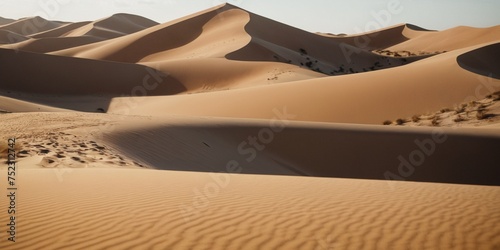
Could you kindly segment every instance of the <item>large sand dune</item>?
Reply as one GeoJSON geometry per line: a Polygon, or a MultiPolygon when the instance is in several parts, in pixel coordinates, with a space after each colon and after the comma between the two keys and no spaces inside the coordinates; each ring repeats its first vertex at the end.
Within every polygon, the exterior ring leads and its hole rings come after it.
{"type": "MultiPolygon", "coordinates": [[[[500,247],[500,171],[498,167],[500,140],[500,53],[499,26],[487,28],[458,27],[442,31],[432,31],[410,24],[401,24],[362,34],[340,35],[307,32],[226,4],[162,24],[132,14],[119,14],[93,21],[70,23],[33,17],[14,20],[0,18],[0,178],[6,179],[7,138],[15,138],[19,182],[18,241],[13,244],[1,238],[0,249],[496,249],[500,247]]],[[[0,224],[9,224],[7,216],[0,216],[0,224]]],[[[6,181],[0,181],[0,188],[6,190],[6,181]]]]}

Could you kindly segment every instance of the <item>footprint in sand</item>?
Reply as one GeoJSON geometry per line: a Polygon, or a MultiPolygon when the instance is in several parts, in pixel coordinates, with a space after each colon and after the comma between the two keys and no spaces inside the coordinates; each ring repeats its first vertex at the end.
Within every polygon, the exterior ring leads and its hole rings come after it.
{"type": "Polygon", "coordinates": [[[38,152],[41,154],[47,154],[51,151],[47,149],[46,149],[42,149],[38,152]]]}
{"type": "Polygon", "coordinates": [[[50,156],[46,156],[45,158],[44,156],[39,164],[40,165],[43,167],[48,168],[55,168],[59,164],[59,160],[57,158],[50,156]]]}

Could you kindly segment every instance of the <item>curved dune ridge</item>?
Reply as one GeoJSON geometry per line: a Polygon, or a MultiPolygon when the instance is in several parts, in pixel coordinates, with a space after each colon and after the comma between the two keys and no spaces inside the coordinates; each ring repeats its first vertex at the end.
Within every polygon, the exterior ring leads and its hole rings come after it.
{"type": "Polygon", "coordinates": [[[0,25],[5,25],[9,23],[13,22],[16,20],[6,18],[0,17],[0,25]]]}
{"type": "Polygon", "coordinates": [[[116,14],[108,18],[104,18],[100,20],[90,23],[82,27],[75,29],[64,34],[65,37],[91,36],[98,37],[104,39],[109,39],[125,35],[134,33],[141,30],[157,25],[158,23],[148,19],[139,16],[128,14],[116,14]]]}
{"type": "MultiPolygon", "coordinates": [[[[13,244],[2,238],[1,249],[500,249],[500,157],[497,151],[500,146],[500,50],[499,25],[487,28],[458,27],[442,31],[432,31],[410,24],[402,24],[360,34],[340,35],[307,32],[225,3],[161,25],[144,17],[121,13],[97,20],[71,23],[32,17],[15,20],[0,18],[0,179],[7,180],[7,138],[16,138],[16,160],[18,181],[17,242],[13,244]]],[[[9,223],[7,216],[0,216],[0,225],[9,223]]],[[[5,181],[0,181],[0,188],[7,189],[5,181]]]]}
{"type": "MultiPolygon", "coordinates": [[[[20,50],[41,53],[45,53],[62,50],[89,44],[114,38],[134,33],[141,30],[157,25],[154,21],[138,16],[129,14],[116,14],[110,17],[101,19],[94,22],[86,22],[70,23],[59,26],[51,27],[47,30],[49,23],[45,24],[41,24],[30,19],[28,21],[18,25],[22,27],[18,32],[25,34],[25,30],[31,27],[40,31],[29,35],[30,40],[22,42],[28,38],[22,39],[22,35],[12,32],[16,35],[10,35],[3,43],[10,44],[2,46],[5,48],[13,48],[20,50]]],[[[7,27],[5,31],[12,30],[7,27]]]]}
{"type": "MultiPolygon", "coordinates": [[[[127,155],[157,169],[184,171],[213,172],[226,172],[231,161],[236,161],[242,173],[256,174],[288,175],[374,179],[387,179],[386,172],[400,173],[405,161],[409,165],[419,166],[406,180],[415,181],[485,185],[500,185],[500,171],[496,166],[499,156],[495,153],[500,144],[500,136],[497,130],[483,130],[479,131],[463,129],[456,133],[453,129],[407,129],[401,130],[383,127],[328,124],[299,123],[288,121],[276,121],[278,127],[286,124],[286,128],[271,135],[272,143],[266,144],[266,140],[260,140],[260,146],[252,146],[250,136],[259,136],[270,127],[270,122],[240,119],[174,119],[132,122],[124,126],[116,125],[112,132],[104,134],[103,138],[106,142],[127,155]],[[421,151],[431,157],[414,157],[414,151],[421,151]],[[482,146],[473,148],[466,147],[467,144],[482,146]],[[265,151],[258,153],[260,148],[265,146],[265,151]],[[140,148],[148,148],[147,152],[140,148]]],[[[285,108],[273,111],[283,116],[289,116],[285,108]]]]}
{"type": "Polygon", "coordinates": [[[21,35],[26,36],[32,35],[37,33],[53,29],[64,25],[66,23],[54,21],[50,21],[38,16],[36,17],[32,17],[20,19],[0,26],[0,29],[10,31],[21,35]]]}
{"type": "MultiPolygon", "coordinates": [[[[458,65],[456,57],[469,50],[462,50],[435,56],[406,66],[368,73],[345,76],[329,77],[265,86],[207,93],[203,95],[180,95],[169,98],[147,97],[137,97],[131,99],[140,100],[143,105],[126,110],[130,113],[155,115],[166,110],[170,113],[179,114],[268,119],[273,118],[273,108],[286,106],[291,114],[295,114],[294,120],[306,121],[379,124],[386,119],[405,117],[425,113],[445,107],[452,107],[472,98],[483,98],[473,96],[477,93],[489,94],[484,90],[476,92],[479,87],[486,83],[490,92],[500,91],[500,81],[487,77],[471,73],[458,65]],[[194,100],[204,102],[203,106],[198,106],[194,100]],[[225,104],[229,108],[215,108],[225,104]],[[255,102],[255,96],[259,96],[259,101],[255,102]],[[449,73],[443,75],[443,70],[449,73]],[[156,107],[162,107],[161,111],[156,107]]],[[[115,98],[110,107],[110,112],[120,113],[121,105],[127,98],[115,98]]]]}
{"type": "Polygon", "coordinates": [[[18,34],[7,30],[0,30],[0,44],[6,44],[15,43],[23,41],[30,39],[29,38],[18,34]]]}
{"type": "Polygon", "coordinates": [[[494,43],[469,52],[463,54],[457,57],[457,61],[460,66],[475,73],[498,79],[500,79],[500,69],[496,63],[500,57],[500,43],[494,43]]]}

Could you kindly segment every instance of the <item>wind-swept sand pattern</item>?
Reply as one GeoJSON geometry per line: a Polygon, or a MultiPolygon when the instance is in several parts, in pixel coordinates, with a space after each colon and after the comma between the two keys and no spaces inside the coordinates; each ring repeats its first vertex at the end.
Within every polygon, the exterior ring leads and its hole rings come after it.
{"type": "MultiPolygon", "coordinates": [[[[451,249],[494,249],[500,245],[499,229],[500,219],[500,188],[490,187],[421,183],[398,183],[391,186],[385,181],[241,175],[211,175],[204,173],[189,173],[149,170],[123,170],[96,169],[92,170],[75,170],[66,174],[61,182],[51,170],[24,170],[23,176],[25,183],[20,193],[23,198],[23,212],[19,217],[22,232],[17,243],[8,249],[41,249],[45,248],[98,249],[148,248],[165,249],[327,249],[332,247],[343,249],[424,249],[428,248],[451,249]],[[215,183],[213,178],[229,183],[223,188],[216,188],[212,198],[199,197],[200,208],[192,207],[197,197],[192,187],[204,192],[204,183],[215,183]]],[[[1,241],[0,246],[6,247],[6,241],[1,241]]]]}
{"type": "MultiPolygon", "coordinates": [[[[3,226],[0,235],[0,249],[397,249],[500,249],[500,155],[500,66],[500,26],[476,28],[462,26],[441,31],[427,30],[412,24],[400,24],[361,34],[341,35],[307,32],[225,3],[161,25],[142,16],[120,13],[94,21],[63,22],[34,17],[15,20],[0,18],[0,180],[7,180],[9,138],[15,138],[17,190],[16,243],[8,241],[3,226]]],[[[10,217],[0,214],[0,225],[8,225],[10,217]]],[[[7,181],[0,181],[0,189],[7,190],[7,181]]]]}

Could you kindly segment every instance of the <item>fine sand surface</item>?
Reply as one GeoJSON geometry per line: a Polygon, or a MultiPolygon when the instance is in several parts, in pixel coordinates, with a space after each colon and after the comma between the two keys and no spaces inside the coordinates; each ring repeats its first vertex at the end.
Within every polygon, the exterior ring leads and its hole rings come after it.
{"type": "MultiPolygon", "coordinates": [[[[15,138],[17,199],[16,222],[16,243],[8,242],[4,227],[0,236],[0,249],[500,249],[500,153],[500,26],[486,28],[458,27],[442,31],[432,31],[410,24],[402,24],[362,34],[340,35],[307,32],[263,17],[226,3],[161,25],[144,17],[121,13],[94,21],[71,23],[32,17],[15,20],[0,18],[0,179],[7,180],[8,138],[15,138]]],[[[5,211],[0,217],[0,225],[10,223],[5,211]]],[[[7,190],[7,181],[0,181],[0,189],[7,190]]]]}
{"type": "MultiPolygon", "coordinates": [[[[18,216],[19,230],[18,242],[11,244],[2,239],[0,246],[4,249],[497,249],[500,245],[499,227],[500,223],[500,188],[496,187],[403,182],[391,186],[385,181],[244,175],[230,175],[150,170],[76,169],[61,173],[54,170],[19,170],[23,179],[22,188],[18,194],[22,202],[18,216]]],[[[6,224],[6,216],[1,216],[0,223],[6,224]]]]}

